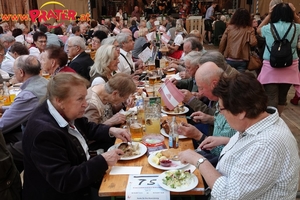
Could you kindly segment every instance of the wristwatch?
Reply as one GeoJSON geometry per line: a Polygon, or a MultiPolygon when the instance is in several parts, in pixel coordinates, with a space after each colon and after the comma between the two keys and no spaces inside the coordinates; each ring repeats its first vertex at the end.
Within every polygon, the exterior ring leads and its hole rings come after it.
{"type": "Polygon", "coordinates": [[[201,164],[206,160],[208,160],[204,157],[203,157],[199,159],[196,164],[196,168],[199,169],[200,164],[201,164]]]}

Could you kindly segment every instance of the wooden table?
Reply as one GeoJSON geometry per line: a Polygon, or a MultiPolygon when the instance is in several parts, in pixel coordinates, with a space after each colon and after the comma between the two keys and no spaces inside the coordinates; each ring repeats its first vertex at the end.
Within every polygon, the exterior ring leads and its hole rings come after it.
{"type": "MultiPolygon", "coordinates": [[[[101,197],[108,196],[125,196],[128,179],[128,175],[109,175],[111,168],[109,168],[102,181],[102,183],[99,189],[98,195],[101,197]]],[[[141,174],[160,174],[164,171],[153,167],[149,164],[147,158],[146,154],[141,157],[133,160],[124,160],[116,162],[116,166],[142,166],[141,174]]],[[[195,169],[194,173],[198,178],[199,182],[197,186],[192,190],[185,192],[171,192],[171,195],[204,195],[204,185],[202,177],[199,170],[195,169]]],[[[193,144],[191,139],[181,139],[179,143],[179,150],[194,149],[193,144]]],[[[177,117],[178,121],[186,121],[186,119],[182,117],[177,117]]],[[[165,138],[165,143],[168,147],[168,138],[165,138]]],[[[117,139],[116,143],[120,143],[121,141],[117,139]]]]}

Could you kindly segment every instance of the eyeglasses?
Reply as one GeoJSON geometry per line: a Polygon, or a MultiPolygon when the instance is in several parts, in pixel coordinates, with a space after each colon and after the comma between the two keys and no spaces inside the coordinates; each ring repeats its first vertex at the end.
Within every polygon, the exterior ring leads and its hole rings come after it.
{"type": "Polygon", "coordinates": [[[217,106],[216,105],[216,110],[217,112],[221,112],[222,111],[227,109],[223,107],[224,108],[221,108],[219,102],[217,106]]]}
{"type": "Polygon", "coordinates": [[[36,42],[43,43],[47,43],[47,41],[45,40],[39,40],[36,42]]]}
{"type": "Polygon", "coordinates": [[[99,43],[98,44],[101,42],[93,39],[91,41],[95,43],[99,43]]]}

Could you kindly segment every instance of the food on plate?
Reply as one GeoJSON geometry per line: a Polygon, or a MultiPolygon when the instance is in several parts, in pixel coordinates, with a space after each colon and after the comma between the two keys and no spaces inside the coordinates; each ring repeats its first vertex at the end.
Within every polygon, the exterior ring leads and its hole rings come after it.
{"type": "Polygon", "coordinates": [[[141,154],[140,153],[139,149],[140,151],[139,143],[130,144],[126,143],[121,143],[118,147],[118,149],[120,149],[125,153],[121,156],[124,157],[128,157],[137,155],[141,154]]]}
{"type": "Polygon", "coordinates": [[[163,120],[163,122],[161,124],[161,128],[165,128],[164,129],[167,134],[169,134],[170,130],[169,124],[168,124],[167,120],[163,120]]]}
{"type": "Polygon", "coordinates": [[[185,109],[183,105],[179,105],[177,106],[172,110],[169,109],[165,106],[162,108],[167,112],[180,113],[185,111],[185,109]]]}
{"type": "Polygon", "coordinates": [[[164,184],[174,189],[179,188],[183,186],[187,186],[190,185],[192,177],[190,170],[175,170],[173,171],[169,171],[165,172],[165,176],[166,175],[162,180],[163,184],[164,184]]]}
{"type": "Polygon", "coordinates": [[[170,160],[161,160],[160,163],[161,166],[166,167],[170,167],[172,163],[172,161],[170,160]]]}
{"type": "Polygon", "coordinates": [[[158,165],[160,165],[166,167],[170,167],[172,165],[172,161],[170,161],[175,159],[173,158],[176,158],[179,152],[179,150],[172,149],[168,149],[163,151],[157,152],[155,154],[152,158],[152,162],[158,165]]]}
{"type": "Polygon", "coordinates": [[[163,156],[161,152],[157,152],[152,158],[152,162],[158,165],[160,165],[164,167],[170,167],[172,163],[171,159],[170,161],[166,156],[163,156]]]}
{"type": "Polygon", "coordinates": [[[179,150],[177,149],[166,149],[168,150],[161,151],[162,156],[164,156],[168,158],[168,159],[172,159],[177,157],[179,152],[179,150]]]}

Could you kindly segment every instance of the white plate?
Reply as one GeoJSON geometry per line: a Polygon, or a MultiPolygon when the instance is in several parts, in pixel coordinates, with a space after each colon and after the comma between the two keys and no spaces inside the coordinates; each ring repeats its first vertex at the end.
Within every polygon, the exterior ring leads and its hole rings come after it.
{"type": "MultiPolygon", "coordinates": [[[[160,132],[163,136],[168,137],[169,137],[169,133],[168,135],[165,131],[163,127],[160,132]]],[[[188,137],[181,135],[180,136],[179,134],[179,139],[184,139],[188,137]]]]}
{"type": "MultiPolygon", "coordinates": [[[[133,146],[134,145],[137,143],[139,143],[140,150],[140,154],[138,155],[131,156],[127,157],[121,157],[120,160],[132,160],[138,158],[142,156],[147,152],[147,148],[144,144],[137,142],[132,142],[133,146]]],[[[116,144],[112,146],[107,150],[109,151],[115,149],[117,149],[120,144],[121,143],[117,144],[116,144]]]]}
{"type": "Polygon", "coordinates": [[[180,169],[185,167],[189,164],[184,164],[180,162],[182,161],[178,161],[170,160],[172,161],[172,165],[169,167],[164,167],[160,165],[158,165],[152,161],[152,159],[155,155],[158,152],[166,150],[165,148],[164,150],[154,151],[156,152],[151,152],[151,153],[148,158],[148,163],[155,168],[163,170],[171,170],[180,169]]]}
{"type": "Polygon", "coordinates": [[[189,110],[190,109],[185,106],[184,107],[184,111],[177,113],[172,112],[174,111],[165,111],[162,107],[161,111],[164,113],[171,115],[179,115],[187,113],[189,110]]]}
{"type": "Polygon", "coordinates": [[[166,177],[166,172],[161,173],[157,179],[157,182],[160,186],[166,190],[174,192],[183,192],[191,190],[195,188],[198,184],[198,180],[197,176],[192,173],[191,175],[192,175],[191,179],[189,183],[189,185],[184,185],[180,187],[176,188],[171,188],[171,187],[164,184],[162,180],[166,177]]]}

